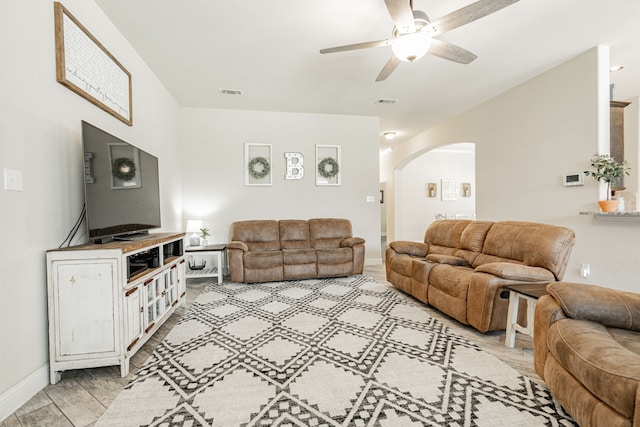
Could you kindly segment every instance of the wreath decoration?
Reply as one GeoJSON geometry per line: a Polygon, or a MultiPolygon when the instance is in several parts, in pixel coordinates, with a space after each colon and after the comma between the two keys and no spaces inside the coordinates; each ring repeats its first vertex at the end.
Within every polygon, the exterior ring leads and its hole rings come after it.
{"type": "Polygon", "coordinates": [[[253,157],[249,162],[247,168],[250,176],[255,179],[261,179],[267,176],[270,172],[270,167],[269,160],[263,157],[253,157]],[[262,168],[255,168],[259,165],[262,168]]]}
{"type": "Polygon", "coordinates": [[[136,171],[136,165],[131,159],[122,157],[123,158],[118,158],[113,161],[112,170],[113,175],[117,178],[124,181],[129,181],[135,177],[136,171]]]}
{"type": "Polygon", "coordinates": [[[339,166],[336,160],[330,157],[328,157],[321,160],[318,164],[318,172],[322,177],[327,178],[331,178],[335,176],[339,173],[339,166]]]}

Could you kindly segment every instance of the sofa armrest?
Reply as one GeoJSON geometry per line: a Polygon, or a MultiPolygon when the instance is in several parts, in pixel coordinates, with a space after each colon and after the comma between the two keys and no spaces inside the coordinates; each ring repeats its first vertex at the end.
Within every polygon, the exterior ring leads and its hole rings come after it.
{"type": "Polygon", "coordinates": [[[249,249],[246,243],[239,241],[232,241],[228,243],[227,242],[226,248],[227,246],[227,250],[234,249],[240,250],[246,253],[249,249]]]}
{"type": "Polygon", "coordinates": [[[525,282],[552,282],[556,280],[552,272],[542,267],[533,267],[525,265],[508,262],[495,262],[491,263],[483,264],[475,268],[475,272],[481,272],[490,274],[508,280],[513,280],[525,282]]]}
{"type": "Polygon", "coordinates": [[[640,331],[640,294],[592,285],[566,282],[556,282],[547,287],[548,292],[552,295],[568,316],[575,319],[587,320],[599,323],[605,326],[631,330],[640,331]]]}
{"type": "Polygon", "coordinates": [[[559,320],[567,317],[563,310],[554,298],[550,295],[546,295],[539,298],[536,306],[534,318],[534,367],[539,376],[544,380],[544,369],[549,351],[547,340],[548,332],[552,325],[559,320]]]}
{"type": "Polygon", "coordinates": [[[392,249],[398,253],[421,257],[425,257],[427,254],[429,246],[428,244],[420,242],[406,241],[395,241],[388,244],[392,249]]]}
{"type": "Polygon", "coordinates": [[[352,247],[359,244],[364,244],[365,242],[366,241],[362,238],[358,237],[349,237],[351,238],[346,238],[341,241],[340,246],[341,247],[352,247]]]}

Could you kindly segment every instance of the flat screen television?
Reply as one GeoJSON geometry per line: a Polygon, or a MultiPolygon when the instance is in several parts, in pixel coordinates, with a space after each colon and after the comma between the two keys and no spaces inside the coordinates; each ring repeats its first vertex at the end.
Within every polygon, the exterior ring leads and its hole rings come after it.
{"type": "Polygon", "coordinates": [[[145,151],[110,134],[82,120],[82,136],[84,156],[84,179],[86,218],[89,239],[97,244],[118,238],[130,240],[161,226],[158,159],[145,151]]]}

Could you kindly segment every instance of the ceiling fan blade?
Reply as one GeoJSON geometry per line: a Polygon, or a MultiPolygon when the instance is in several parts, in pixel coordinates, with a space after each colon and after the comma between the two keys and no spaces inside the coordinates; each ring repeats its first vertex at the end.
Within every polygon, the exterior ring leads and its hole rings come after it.
{"type": "Polygon", "coordinates": [[[387,62],[382,69],[376,79],[376,83],[384,80],[397,68],[401,61],[394,55],[392,55],[392,56],[387,62]]]}
{"type": "Polygon", "coordinates": [[[478,56],[456,45],[436,39],[432,39],[432,43],[428,52],[431,54],[440,58],[463,64],[469,64],[478,57],[478,56]]]}
{"type": "Polygon", "coordinates": [[[340,52],[354,50],[369,48],[385,46],[391,45],[391,40],[382,40],[378,41],[373,41],[347,45],[329,48],[321,49],[320,52],[321,54],[330,53],[340,52]]]}
{"type": "Polygon", "coordinates": [[[493,13],[515,3],[520,0],[480,0],[469,5],[457,10],[438,19],[425,26],[422,31],[426,31],[432,36],[439,35],[493,13]]]}
{"type": "Polygon", "coordinates": [[[390,15],[399,33],[402,34],[412,33],[416,31],[413,13],[411,4],[409,0],[384,0],[390,15]]]}

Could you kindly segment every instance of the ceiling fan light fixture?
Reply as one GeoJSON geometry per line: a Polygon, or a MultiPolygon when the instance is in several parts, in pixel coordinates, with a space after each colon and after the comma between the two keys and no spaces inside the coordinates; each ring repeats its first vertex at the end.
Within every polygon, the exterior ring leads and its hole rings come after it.
{"type": "Polygon", "coordinates": [[[414,33],[401,35],[393,41],[392,48],[393,54],[400,60],[406,62],[412,62],[424,56],[428,51],[431,45],[431,37],[427,34],[420,32],[416,32],[414,33]]]}

